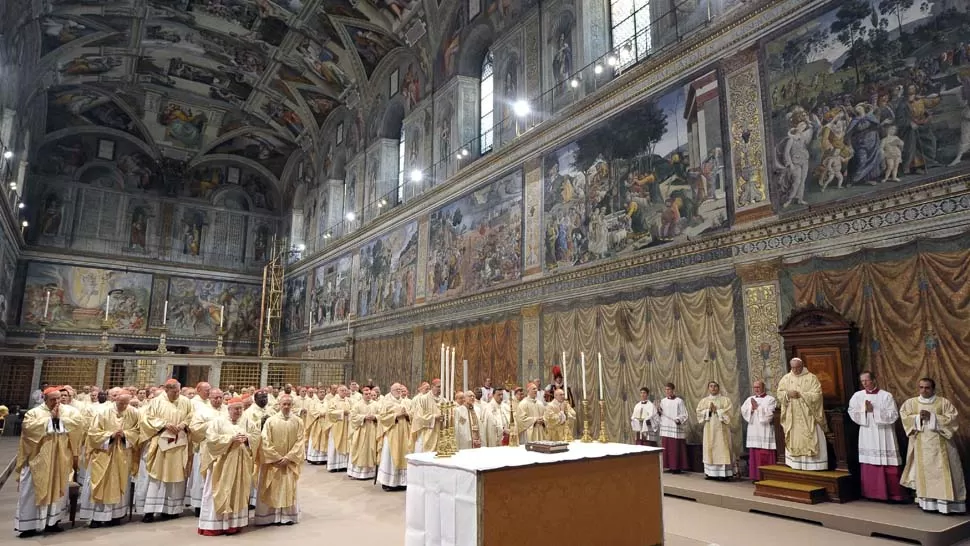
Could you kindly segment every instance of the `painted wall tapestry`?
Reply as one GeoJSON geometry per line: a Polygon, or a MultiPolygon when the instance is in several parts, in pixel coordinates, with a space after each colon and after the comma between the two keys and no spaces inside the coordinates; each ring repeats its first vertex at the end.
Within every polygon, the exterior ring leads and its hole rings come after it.
{"type": "Polygon", "coordinates": [[[260,286],[215,281],[173,277],[170,282],[169,295],[168,329],[171,334],[187,336],[215,336],[219,327],[221,310],[224,306],[224,328],[229,339],[256,339],[259,327],[260,309],[260,286]]]}
{"type": "Polygon", "coordinates": [[[545,265],[547,269],[567,267],[700,235],[725,225],[727,216],[720,113],[716,73],[711,72],[654,99],[648,99],[604,122],[596,128],[544,158],[544,221],[545,265]]]}
{"type": "Polygon", "coordinates": [[[959,164],[970,149],[970,16],[963,5],[959,9],[951,2],[870,2],[866,0],[848,0],[766,45],[767,73],[771,107],[771,132],[775,147],[769,151],[774,195],[783,209],[829,202],[893,188],[943,174],[959,164]]]}
{"type": "Polygon", "coordinates": [[[417,264],[418,222],[411,222],[400,228],[381,236],[364,246],[360,252],[358,300],[358,316],[363,317],[413,305],[415,298],[417,264]]]}
{"type": "Polygon", "coordinates": [[[430,214],[430,247],[428,269],[429,296],[434,299],[478,292],[506,282],[518,280],[522,272],[522,172],[516,171],[430,214]]]}
{"type": "Polygon", "coordinates": [[[152,276],[148,274],[35,262],[28,265],[21,321],[23,325],[39,326],[40,321],[44,319],[45,306],[50,327],[56,329],[100,329],[105,316],[105,308],[110,291],[111,301],[108,315],[111,331],[142,332],[146,330],[152,282],[152,276]],[[47,300],[48,289],[50,293],[49,304],[47,300]]]}

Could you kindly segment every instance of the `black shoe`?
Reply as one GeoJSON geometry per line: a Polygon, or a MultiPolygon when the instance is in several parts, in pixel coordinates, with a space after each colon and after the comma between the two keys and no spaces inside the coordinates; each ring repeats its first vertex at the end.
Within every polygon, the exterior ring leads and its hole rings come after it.
{"type": "Polygon", "coordinates": [[[249,510],[254,510],[256,509],[255,505],[250,504],[248,507],[249,510]]]}
{"type": "Polygon", "coordinates": [[[105,526],[105,522],[97,521],[93,521],[89,524],[89,528],[94,529],[96,529],[101,528],[105,526]]]}
{"type": "Polygon", "coordinates": [[[291,526],[295,524],[295,522],[291,521],[287,521],[289,522],[283,522],[282,525],[287,526],[291,526]]]}
{"type": "Polygon", "coordinates": [[[47,533],[60,533],[64,531],[59,525],[50,525],[45,528],[44,532],[47,533]]]}
{"type": "Polygon", "coordinates": [[[182,515],[180,514],[173,514],[161,513],[160,517],[162,521],[166,521],[173,520],[178,518],[182,515]]]}
{"type": "Polygon", "coordinates": [[[30,530],[28,531],[24,531],[19,534],[18,537],[23,539],[35,537],[39,535],[40,534],[38,531],[34,530],[30,530]]]}
{"type": "Polygon", "coordinates": [[[195,517],[200,517],[201,512],[201,508],[196,508],[195,507],[194,512],[195,517]]]}
{"type": "Polygon", "coordinates": [[[142,519],[143,524],[144,523],[151,523],[155,521],[155,514],[151,513],[149,514],[145,514],[142,519]]]}
{"type": "Polygon", "coordinates": [[[114,518],[108,522],[105,522],[104,525],[106,527],[113,527],[120,526],[122,522],[122,518],[114,518]]]}

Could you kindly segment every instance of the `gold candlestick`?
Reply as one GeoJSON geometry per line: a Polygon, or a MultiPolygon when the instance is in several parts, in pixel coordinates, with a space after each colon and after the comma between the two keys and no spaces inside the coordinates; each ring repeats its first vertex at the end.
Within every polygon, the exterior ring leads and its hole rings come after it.
{"type": "Polygon", "coordinates": [[[221,325],[217,333],[217,342],[216,347],[214,353],[215,356],[225,356],[224,343],[224,338],[225,332],[221,325]]]}
{"type": "Polygon", "coordinates": [[[609,443],[606,432],[606,420],[605,401],[601,400],[599,401],[600,409],[600,422],[598,442],[601,443],[609,443]]]}
{"type": "Polygon", "coordinates": [[[515,409],[513,399],[510,399],[510,408],[509,431],[509,438],[508,447],[519,447],[520,445],[517,430],[517,424],[515,420],[515,409]]]}
{"type": "Polygon", "coordinates": [[[47,330],[49,323],[46,319],[40,321],[41,328],[39,337],[37,342],[34,348],[38,350],[43,350],[47,348],[46,340],[47,330]]]}
{"type": "Polygon", "coordinates": [[[108,334],[111,322],[107,319],[103,319],[101,325],[101,334],[99,350],[103,352],[107,352],[110,351],[110,347],[109,338],[108,334]]]}
{"type": "Polygon", "coordinates": [[[449,416],[454,404],[448,401],[444,401],[439,404],[442,418],[435,458],[447,458],[451,457],[457,453],[457,449],[456,440],[454,436],[453,421],[449,416]]]}
{"type": "Polygon", "coordinates": [[[593,441],[590,430],[591,429],[589,413],[589,401],[585,399],[582,400],[583,414],[583,432],[581,440],[582,443],[592,443],[593,441]]]}
{"type": "Polygon", "coordinates": [[[164,354],[168,353],[167,346],[167,326],[163,325],[160,329],[159,336],[159,340],[156,352],[160,354],[164,354]]]}
{"type": "MultiPolygon", "coordinates": [[[[569,442],[576,442],[575,424],[574,422],[573,425],[568,427],[569,435],[569,442]]],[[[567,408],[567,415],[569,409],[572,409],[572,406],[568,399],[566,400],[567,408]]],[[[568,424],[568,418],[567,421],[568,424]]]]}

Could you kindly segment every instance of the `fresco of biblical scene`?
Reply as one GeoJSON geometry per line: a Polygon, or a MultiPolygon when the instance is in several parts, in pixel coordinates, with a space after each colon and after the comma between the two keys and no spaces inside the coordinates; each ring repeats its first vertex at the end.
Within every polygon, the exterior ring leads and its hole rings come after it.
{"type": "Polygon", "coordinates": [[[304,131],[305,125],[299,115],[292,109],[278,101],[268,96],[265,96],[261,108],[262,113],[269,117],[272,122],[287,130],[295,137],[299,136],[304,131]]]}
{"type": "Polygon", "coordinates": [[[35,262],[31,262],[27,268],[21,325],[39,326],[47,307],[47,319],[52,329],[100,329],[105,316],[105,306],[111,293],[108,317],[111,330],[134,333],[145,332],[151,293],[152,276],[148,274],[35,262]],[[47,295],[50,290],[49,302],[47,295]]]}
{"type": "Polygon", "coordinates": [[[131,117],[107,96],[89,88],[79,87],[61,87],[48,93],[47,131],[51,132],[71,127],[87,125],[100,125],[139,135],[140,133],[131,117]]]}
{"type": "Polygon", "coordinates": [[[326,84],[329,92],[338,97],[351,83],[348,73],[352,68],[342,49],[338,51],[336,43],[332,41],[323,43],[307,37],[296,48],[293,55],[299,63],[326,84]]]}
{"type": "Polygon", "coordinates": [[[356,49],[368,78],[371,76],[378,63],[392,50],[399,46],[395,39],[377,30],[345,24],[345,28],[350,36],[353,45],[356,49]]]}
{"type": "Polygon", "coordinates": [[[307,329],[306,294],[307,274],[286,277],[284,284],[284,294],[283,317],[281,329],[284,334],[306,333],[307,329]]]}
{"type": "Polygon", "coordinates": [[[103,55],[99,51],[95,52],[91,51],[61,61],[58,66],[58,83],[88,81],[96,81],[102,78],[115,78],[124,75],[126,71],[124,57],[117,55],[103,55]]]}
{"type": "Polygon", "coordinates": [[[360,252],[357,314],[361,317],[373,315],[388,311],[412,306],[415,300],[418,236],[417,223],[413,222],[377,238],[363,247],[360,252]]]}
{"type": "Polygon", "coordinates": [[[216,154],[223,154],[240,156],[257,162],[277,176],[281,175],[285,166],[288,156],[281,152],[291,147],[285,141],[267,131],[252,132],[235,137],[215,146],[209,153],[216,154]]]}
{"type": "Polygon", "coordinates": [[[314,120],[319,128],[321,128],[327,117],[338,105],[337,101],[327,96],[311,90],[302,88],[298,90],[308,109],[313,115],[314,120]]]}
{"type": "Polygon", "coordinates": [[[164,129],[163,142],[182,148],[197,149],[202,146],[207,120],[207,116],[204,111],[196,110],[191,107],[173,102],[166,102],[158,114],[157,121],[164,129]]]}
{"type": "Polygon", "coordinates": [[[430,214],[430,242],[428,270],[428,291],[432,299],[471,294],[505,283],[520,279],[522,270],[522,171],[517,171],[478,190],[430,214]]]}
{"type": "Polygon", "coordinates": [[[347,320],[350,310],[351,299],[352,267],[353,255],[346,255],[314,269],[312,289],[310,299],[310,314],[314,328],[322,327],[347,320]]]}
{"type": "Polygon", "coordinates": [[[260,286],[205,280],[174,277],[169,281],[167,329],[171,335],[200,337],[205,336],[216,336],[219,327],[221,310],[225,311],[223,326],[229,339],[256,340],[259,327],[261,298],[260,300],[260,286]]]}
{"type": "Polygon", "coordinates": [[[726,225],[727,211],[719,104],[716,73],[711,72],[655,98],[647,99],[605,121],[573,142],[544,157],[544,224],[545,267],[549,270],[577,265],[662,244],[696,237],[726,225]],[[705,131],[699,130],[699,123],[704,123],[705,131]]]}
{"type": "Polygon", "coordinates": [[[161,49],[151,50],[153,56],[140,58],[137,65],[137,70],[142,77],[148,76],[153,84],[179,89],[229,103],[235,106],[241,106],[252,91],[253,87],[246,82],[242,72],[229,69],[213,61],[198,57],[184,57],[177,54],[173,56],[161,49]]]}
{"type": "MultiPolygon", "coordinates": [[[[368,20],[367,16],[360,11],[348,0],[328,0],[325,4],[321,4],[323,12],[329,15],[362,20],[368,20]]],[[[324,15],[318,15],[319,19],[324,19],[324,15]]]]}
{"type": "Polygon", "coordinates": [[[771,113],[773,148],[769,150],[769,163],[773,168],[772,193],[782,210],[791,210],[886,190],[952,173],[970,154],[970,84],[970,15],[967,3],[847,0],[765,45],[771,113]]]}
{"type": "Polygon", "coordinates": [[[45,55],[71,42],[97,33],[102,31],[94,25],[71,17],[59,16],[49,16],[40,20],[42,35],[41,39],[42,43],[41,56],[45,55]]]}

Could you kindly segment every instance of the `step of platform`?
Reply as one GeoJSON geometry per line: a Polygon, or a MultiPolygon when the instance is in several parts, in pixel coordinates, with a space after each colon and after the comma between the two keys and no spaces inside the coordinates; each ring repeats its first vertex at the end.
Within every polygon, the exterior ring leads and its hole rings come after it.
{"type": "Polygon", "coordinates": [[[826,488],[819,486],[807,485],[798,483],[775,480],[762,480],[755,483],[755,488],[754,495],[763,497],[779,499],[804,504],[818,504],[827,500],[826,488]]]}
{"type": "Polygon", "coordinates": [[[828,502],[843,503],[858,499],[859,495],[857,481],[850,473],[841,471],[812,471],[796,470],[784,465],[769,465],[758,468],[763,480],[771,480],[825,488],[828,502]]]}

